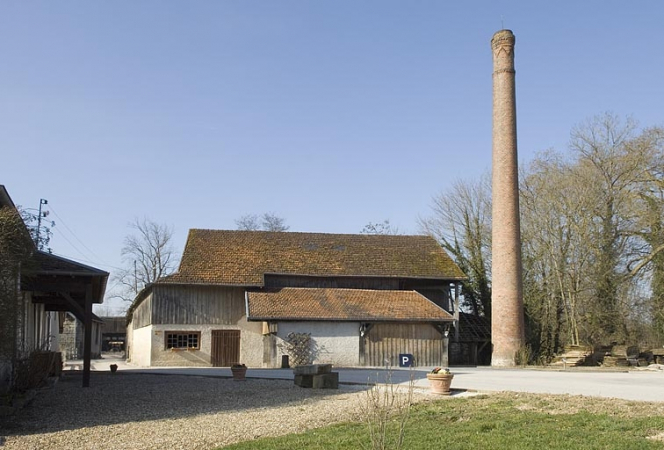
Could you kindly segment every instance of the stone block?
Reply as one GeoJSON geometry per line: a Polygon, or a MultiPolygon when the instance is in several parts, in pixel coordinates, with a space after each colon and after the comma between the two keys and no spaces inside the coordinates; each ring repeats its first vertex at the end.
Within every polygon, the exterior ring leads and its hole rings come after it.
{"type": "Polygon", "coordinates": [[[313,376],[313,389],[338,389],[339,383],[339,372],[332,372],[330,373],[318,374],[313,376]]]}
{"type": "Polygon", "coordinates": [[[297,366],[293,368],[294,375],[315,375],[320,374],[331,373],[332,369],[332,364],[314,364],[308,365],[297,366]]]}
{"type": "Polygon", "coordinates": [[[307,388],[312,388],[313,386],[313,375],[295,375],[294,378],[294,384],[300,387],[307,388]]]}

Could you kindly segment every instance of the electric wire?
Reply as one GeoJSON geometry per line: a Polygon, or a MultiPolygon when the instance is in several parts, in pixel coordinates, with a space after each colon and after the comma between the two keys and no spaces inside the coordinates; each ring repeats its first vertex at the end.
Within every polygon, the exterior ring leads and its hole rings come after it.
{"type": "Polygon", "coordinates": [[[86,263],[92,264],[103,267],[113,269],[120,271],[125,269],[115,266],[108,264],[101,263],[91,260],[86,257],[84,258],[67,255],[56,252],[52,252],[53,255],[72,260],[77,261],[82,261],[86,263]]]}
{"type": "MultiPolygon", "coordinates": [[[[77,241],[93,256],[102,262],[106,262],[92,250],[80,239],[78,237],[69,227],[62,217],[55,211],[51,204],[49,204],[49,209],[58,219],[62,224],[77,241]]],[[[83,252],[78,251],[81,253],[83,252]]]]}

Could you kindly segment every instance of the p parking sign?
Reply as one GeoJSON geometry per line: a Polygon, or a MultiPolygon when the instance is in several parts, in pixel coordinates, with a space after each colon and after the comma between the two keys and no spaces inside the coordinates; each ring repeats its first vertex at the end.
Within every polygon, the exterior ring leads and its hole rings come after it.
{"type": "Polygon", "coordinates": [[[413,363],[413,355],[411,354],[399,354],[399,367],[412,367],[413,363]]]}

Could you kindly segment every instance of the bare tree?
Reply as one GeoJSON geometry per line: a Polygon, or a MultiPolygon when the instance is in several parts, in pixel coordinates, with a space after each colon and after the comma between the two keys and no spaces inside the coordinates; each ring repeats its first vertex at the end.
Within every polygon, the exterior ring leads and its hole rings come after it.
{"type": "Polygon", "coordinates": [[[660,307],[664,302],[664,282],[658,287],[664,275],[664,245],[663,221],[664,199],[663,167],[661,161],[664,132],[660,129],[649,129],[639,132],[632,120],[622,120],[611,114],[603,114],[574,128],[570,145],[572,151],[568,159],[552,151],[537,157],[522,177],[521,190],[522,231],[524,260],[525,302],[531,325],[537,329],[539,353],[549,356],[564,344],[607,344],[611,342],[626,342],[643,333],[632,328],[636,324],[649,326],[643,316],[645,292],[652,291],[652,321],[657,324],[660,307]]]}
{"type": "Polygon", "coordinates": [[[479,181],[456,181],[449,190],[433,197],[430,217],[418,219],[421,230],[437,239],[446,250],[450,253],[469,280],[463,284],[463,305],[477,315],[491,316],[491,285],[490,281],[491,267],[491,212],[490,179],[486,173],[479,181]]]}
{"type": "Polygon", "coordinates": [[[134,231],[125,237],[121,253],[125,268],[115,277],[124,289],[115,296],[130,303],[140,290],[159,279],[172,273],[176,267],[176,254],[172,245],[173,231],[171,227],[151,221],[150,219],[145,218],[141,220],[136,219],[128,225],[134,231]]]}
{"type": "Polygon", "coordinates": [[[650,282],[650,295],[649,316],[652,322],[655,337],[652,341],[664,342],[664,128],[655,127],[644,130],[636,139],[631,142],[632,151],[641,155],[648,161],[642,174],[642,178],[638,182],[638,188],[631,204],[634,208],[636,219],[633,223],[633,237],[637,244],[632,246],[632,252],[627,263],[628,275],[650,282]]]}
{"type": "Polygon", "coordinates": [[[387,235],[397,235],[402,234],[398,227],[390,225],[391,224],[388,218],[382,222],[378,223],[368,222],[359,233],[364,234],[387,235]]]}
{"type": "Polygon", "coordinates": [[[23,221],[38,249],[47,251],[48,253],[52,253],[52,249],[49,247],[50,241],[53,236],[52,228],[55,227],[55,222],[50,220],[46,220],[49,214],[49,211],[41,211],[41,221],[39,210],[31,208],[25,208],[20,205],[17,205],[17,209],[23,221]]]}
{"type": "Polygon", "coordinates": [[[550,151],[540,155],[530,164],[527,173],[523,174],[520,190],[521,197],[523,262],[524,268],[524,299],[530,331],[530,344],[540,356],[551,357],[565,344],[579,345],[581,316],[584,306],[582,299],[587,288],[592,254],[588,249],[592,231],[592,217],[586,213],[594,207],[595,198],[591,193],[594,188],[577,169],[576,165],[567,161],[560,154],[550,151]]]}
{"type": "Polygon", "coordinates": [[[282,232],[287,231],[291,228],[286,225],[284,218],[280,217],[273,213],[269,212],[260,216],[253,214],[246,214],[235,221],[238,230],[249,231],[265,231],[282,232]]]}
{"type": "Polygon", "coordinates": [[[573,129],[570,147],[577,159],[578,170],[584,172],[586,182],[594,188],[591,192],[595,207],[588,212],[592,218],[593,232],[592,241],[596,244],[592,250],[594,274],[589,306],[593,306],[594,314],[588,314],[586,322],[592,330],[591,341],[617,340],[624,341],[628,333],[624,319],[629,312],[629,306],[624,300],[625,259],[632,251],[634,224],[639,212],[633,208],[635,195],[640,189],[637,181],[642,179],[647,162],[647,153],[633,145],[638,138],[636,124],[632,119],[622,120],[613,114],[608,113],[595,117],[573,129]]]}
{"type": "MultiPolygon", "coordinates": [[[[630,343],[642,338],[660,346],[664,340],[664,128],[638,129],[635,121],[621,119],[612,114],[602,114],[587,121],[572,129],[569,153],[544,152],[536,157],[520,176],[520,196],[526,330],[528,342],[539,358],[548,359],[567,345],[630,343]]],[[[470,279],[464,286],[464,306],[480,314],[490,313],[490,190],[486,178],[478,182],[458,182],[449,190],[434,198],[431,217],[419,220],[422,230],[435,236],[450,253],[470,279]]]]}

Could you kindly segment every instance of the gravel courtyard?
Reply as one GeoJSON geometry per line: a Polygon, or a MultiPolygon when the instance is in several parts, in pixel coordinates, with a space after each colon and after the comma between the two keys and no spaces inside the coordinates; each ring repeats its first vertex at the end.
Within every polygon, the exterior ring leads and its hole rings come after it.
{"type": "MultiPolygon", "coordinates": [[[[53,388],[41,392],[31,405],[9,419],[0,419],[0,448],[8,449],[207,449],[253,438],[291,433],[339,422],[360,419],[359,406],[367,394],[362,386],[340,386],[340,390],[315,390],[296,387],[292,381],[249,379],[244,382],[236,382],[230,379],[191,376],[132,374],[120,372],[114,376],[108,373],[92,373],[91,388],[82,389],[80,375],[66,375],[53,388]]],[[[415,391],[415,402],[432,397],[415,391]]]]}

